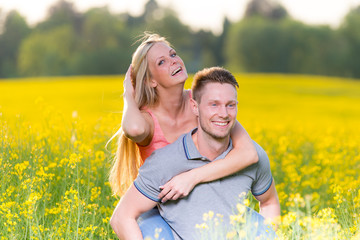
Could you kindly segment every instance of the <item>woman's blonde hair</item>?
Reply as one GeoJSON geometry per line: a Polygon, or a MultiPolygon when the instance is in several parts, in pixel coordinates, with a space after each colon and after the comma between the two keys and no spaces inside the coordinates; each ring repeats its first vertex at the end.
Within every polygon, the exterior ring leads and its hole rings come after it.
{"type": "MultiPolygon", "coordinates": [[[[143,37],[139,40],[142,42],[133,54],[131,63],[132,69],[131,79],[135,92],[135,101],[140,109],[146,106],[152,106],[156,104],[158,97],[156,89],[150,86],[150,82],[151,74],[148,65],[147,54],[150,49],[155,43],[162,42],[170,45],[165,38],[158,35],[145,32],[143,37]]],[[[109,180],[113,193],[122,196],[128,188],[130,186],[137,176],[139,167],[141,166],[142,162],[138,146],[133,141],[126,137],[121,127],[120,130],[108,141],[111,141],[115,136],[119,135],[118,146],[111,171],[110,172],[109,180]]]]}

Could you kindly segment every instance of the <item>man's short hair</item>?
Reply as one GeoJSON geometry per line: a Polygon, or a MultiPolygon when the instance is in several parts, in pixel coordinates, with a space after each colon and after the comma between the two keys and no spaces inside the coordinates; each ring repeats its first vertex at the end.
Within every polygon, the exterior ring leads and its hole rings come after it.
{"type": "Polygon", "coordinates": [[[227,70],[221,67],[212,67],[210,68],[206,68],[196,73],[193,79],[192,86],[192,93],[194,100],[198,102],[199,104],[202,95],[202,91],[207,83],[217,83],[226,84],[224,83],[230,84],[236,88],[240,87],[239,86],[238,83],[233,75],[227,70]]]}

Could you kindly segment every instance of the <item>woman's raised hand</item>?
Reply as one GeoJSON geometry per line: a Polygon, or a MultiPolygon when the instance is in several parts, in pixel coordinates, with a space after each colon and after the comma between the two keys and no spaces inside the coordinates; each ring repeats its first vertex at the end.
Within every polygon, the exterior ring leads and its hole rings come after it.
{"type": "Polygon", "coordinates": [[[195,177],[192,171],[188,171],[180,174],[174,177],[164,185],[160,187],[161,191],[158,197],[161,201],[163,203],[169,200],[176,200],[179,198],[186,197],[190,193],[197,183],[196,180],[196,175],[195,177]]]}
{"type": "Polygon", "coordinates": [[[131,81],[132,69],[131,65],[130,65],[126,73],[125,78],[123,83],[124,89],[124,96],[125,94],[129,94],[133,97],[134,92],[134,88],[131,81]]]}

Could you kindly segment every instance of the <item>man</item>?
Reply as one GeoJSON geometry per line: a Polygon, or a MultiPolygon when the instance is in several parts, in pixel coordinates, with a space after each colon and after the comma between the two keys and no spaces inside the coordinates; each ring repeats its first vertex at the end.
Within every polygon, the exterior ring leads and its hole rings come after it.
{"type": "Polygon", "coordinates": [[[236,205],[239,201],[239,193],[251,191],[260,204],[260,213],[266,218],[274,218],[280,215],[280,206],[270,169],[269,159],[263,149],[254,142],[259,158],[259,162],[233,175],[212,182],[197,185],[187,197],[178,200],[161,203],[161,199],[157,198],[161,189],[159,188],[174,176],[182,172],[195,168],[224,157],[232,148],[230,132],[236,121],[237,109],[237,90],[238,84],[232,74],[223,68],[215,67],[200,71],[194,76],[193,89],[193,98],[191,102],[192,110],[198,117],[198,128],[182,136],[173,143],[154,152],[140,169],[139,174],[133,185],[122,198],[115,211],[120,217],[112,217],[111,224],[118,235],[122,240],[131,239],[142,239],[142,235],[136,220],[141,214],[153,208],[157,205],[162,216],[172,229],[175,239],[196,239],[196,224],[201,224],[203,214],[210,211],[224,215],[223,222],[229,224],[229,216],[234,214],[236,205]]]}

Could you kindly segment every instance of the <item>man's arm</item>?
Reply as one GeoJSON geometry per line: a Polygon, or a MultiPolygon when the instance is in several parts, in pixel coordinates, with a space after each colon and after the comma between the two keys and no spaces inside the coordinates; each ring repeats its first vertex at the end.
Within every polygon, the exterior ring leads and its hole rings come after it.
{"type": "Polygon", "coordinates": [[[274,179],[269,189],[264,193],[260,195],[254,197],[260,202],[260,214],[266,219],[270,219],[274,222],[276,223],[277,219],[280,215],[280,206],[278,197],[275,186],[274,179]]]}
{"type": "Polygon", "coordinates": [[[120,239],[125,240],[129,239],[134,240],[138,239],[141,240],[143,239],[140,229],[137,223],[137,218],[143,213],[150,210],[156,206],[156,202],[153,201],[146,197],[135,188],[134,183],[132,185],[121,199],[116,207],[112,216],[110,220],[110,224],[117,235],[120,239]]]}

